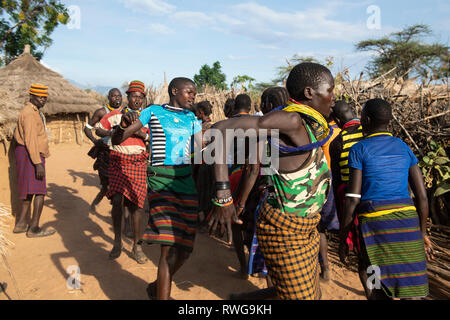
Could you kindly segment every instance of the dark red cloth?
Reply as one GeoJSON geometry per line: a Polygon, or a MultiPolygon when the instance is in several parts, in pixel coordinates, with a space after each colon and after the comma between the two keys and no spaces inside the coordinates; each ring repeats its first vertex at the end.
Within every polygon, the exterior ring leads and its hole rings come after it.
{"type": "Polygon", "coordinates": [[[144,205],[147,193],[147,177],[148,153],[144,152],[140,154],[128,155],[114,151],[110,151],[109,182],[108,190],[106,196],[110,199],[117,193],[119,193],[141,208],[144,208],[144,205]]]}
{"type": "MultiPolygon", "coordinates": [[[[359,238],[358,233],[358,228],[359,222],[356,214],[355,216],[352,227],[347,238],[347,243],[349,247],[349,250],[360,250],[359,238]]],[[[345,199],[345,195],[347,187],[347,183],[343,183],[338,187],[337,192],[337,197],[336,201],[338,208],[339,206],[338,212],[340,225],[343,226],[343,214],[345,199]]]]}
{"type": "MultiPolygon", "coordinates": [[[[19,198],[25,200],[28,195],[45,195],[47,190],[46,185],[46,177],[42,180],[36,179],[36,172],[34,164],[32,162],[28,152],[25,146],[17,144],[15,151],[16,169],[17,173],[18,191],[19,198]]],[[[45,169],[45,158],[41,155],[40,155],[42,163],[45,169]]]]}
{"type": "Polygon", "coordinates": [[[102,145],[98,146],[92,147],[88,154],[91,157],[96,160],[93,165],[93,169],[98,171],[98,172],[102,186],[107,187],[109,183],[109,153],[110,151],[108,145],[102,145]]]}

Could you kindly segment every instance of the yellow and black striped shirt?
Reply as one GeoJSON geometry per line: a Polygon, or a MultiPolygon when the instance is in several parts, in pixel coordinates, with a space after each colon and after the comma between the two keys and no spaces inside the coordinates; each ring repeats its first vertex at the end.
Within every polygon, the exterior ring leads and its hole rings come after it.
{"type": "Polygon", "coordinates": [[[341,131],[342,139],[342,151],[340,157],[339,163],[341,178],[341,182],[349,182],[349,174],[348,159],[350,148],[357,143],[363,139],[362,125],[360,125],[357,129],[350,132],[345,129],[341,131]]]}

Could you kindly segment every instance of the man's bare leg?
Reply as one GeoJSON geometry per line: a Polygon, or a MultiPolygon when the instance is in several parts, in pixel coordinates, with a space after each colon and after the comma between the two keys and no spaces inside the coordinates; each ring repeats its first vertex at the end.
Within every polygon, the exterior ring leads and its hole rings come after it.
{"type": "Polygon", "coordinates": [[[248,279],[248,269],[245,252],[244,251],[244,245],[242,233],[242,226],[237,224],[233,224],[232,227],[232,234],[234,247],[239,261],[240,267],[240,269],[239,273],[241,278],[244,279],[248,279]]]}
{"type": "Polygon", "coordinates": [[[319,252],[321,256],[322,260],[320,264],[321,270],[321,278],[325,280],[326,281],[330,281],[330,274],[328,256],[328,243],[327,238],[325,233],[319,233],[320,237],[319,252]]]}
{"type": "Polygon", "coordinates": [[[101,189],[94,200],[93,201],[90,207],[91,210],[95,212],[96,211],[96,207],[102,200],[105,196],[107,191],[107,186],[103,186],[103,184],[101,189]]]}
{"type": "Polygon", "coordinates": [[[27,199],[22,200],[21,203],[21,209],[16,218],[15,229],[14,227],[13,233],[25,233],[28,229],[29,223],[30,225],[31,211],[31,204],[33,197],[33,195],[28,195],[27,199]]]}
{"type": "Polygon", "coordinates": [[[156,291],[157,299],[160,300],[167,300],[170,298],[171,288],[171,284],[173,276],[180,268],[183,265],[190,255],[187,251],[181,250],[173,247],[165,246],[161,246],[161,255],[158,268],[158,275],[156,283],[156,290],[154,290],[155,286],[155,283],[152,283],[148,286],[147,291],[148,293],[156,291]]]}
{"type": "Polygon", "coordinates": [[[127,204],[124,204],[123,208],[122,227],[122,231],[125,235],[127,237],[133,239],[134,237],[133,225],[132,218],[132,208],[131,210],[128,204],[128,203],[132,203],[127,200],[129,199],[124,199],[124,200],[127,204]]]}
{"type": "Polygon", "coordinates": [[[112,212],[111,210],[112,215],[114,235],[114,243],[113,248],[109,256],[110,259],[117,259],[121,255],[122,247],[122,241],[121,237],[122,231],[122,227],[123,205],[123,198],[124,198],[122,194],[117,193],[113,196],[112,201],[112,212]]]}
{"type": "Polygon", "coordinates": [[[138,206],[131,202],[127,199],[125,199],[125,209],[129,211],[130,216],[127,219],[132,221],[133,242],[132,257],[140,264],[145,264],[148,260],[145,254],[142,249],[141,240],[141,235],[142,219],[143,209],[139,208],[138,206]]]}
{"type": "Polygon", "coordinates": [[[29,229],[27,233],[27,237],[33,238],[38,237],[44,237],[52,235],[57,231],[53,229],[48,229],[44,230],[39,227],[39,224],[43,209],[44,205],[44,200],[45,196],[43,195],[35,195],[34,199],[33,208],[33,213],[29,229]]]}
{"type": "Polygon", "coordinates": [[[36,232],[33,230],[37,230],[39,227],[39,223],[41,215],[43,210],[44,202],[44,195],[35,195],[34,202],[33,214],[32,219],[30,224],[30,228],[32,232],[36,232]]]}

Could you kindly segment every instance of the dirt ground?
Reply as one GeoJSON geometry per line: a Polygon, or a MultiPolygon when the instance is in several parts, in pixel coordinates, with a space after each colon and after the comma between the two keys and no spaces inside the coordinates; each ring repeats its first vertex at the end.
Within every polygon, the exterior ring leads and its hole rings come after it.
{"type": "MultiPolygon", "coordinates": [[[[51,145],[52,156],[47,161],[47,178],[48,192],[41,220],[42,227],[53,227],[58,233],[51,237],[39,239],[29,239],[24,235],[7,235],[14,245],[10,250],[8,261],[18,287],[0,261],[0,281],[8,284],[6,292],[0,292],[0,300],[16,299],[49,300],[147,300],[146,285],[156,279],[160,247],[144,245],[144,250],[150,260],[146,265],[139,265],[130,258],[131,241],[124,237],[124,251],[118,260],[112,261],[107,258],[112,246],[113,234],[109,200],[104,199],[98,207],[98,214],[89,213],[89,206],[99,190],[99,180],[96,172],[92,170],[93,160],[87,155],[90,145],[80,145],[51,145]],[[81,286],[80,290],[68,288],[67,283],[69,277],[78,266],[81,273],[81,286]]],[[[220,242],[210,238],[205,234],[198,234],[192,256],[175,276],[171,296],[175,300],[224,300],[231,293],[246,292],[266,287],[264,278],[251,277],[248,281],[237,277],[238,262],[234,251],[220,242]]],[[[357,274],[338,265],[335,258],[332,267],[331,282],[321,282],[323,300],[365,300],[364,293],[357,274]]],[[[9,204],[9,178],[5,160],[0,167],[0,203],[9,204]]],[[[10,231],[14,224],[11,219],[10,231]]]]}

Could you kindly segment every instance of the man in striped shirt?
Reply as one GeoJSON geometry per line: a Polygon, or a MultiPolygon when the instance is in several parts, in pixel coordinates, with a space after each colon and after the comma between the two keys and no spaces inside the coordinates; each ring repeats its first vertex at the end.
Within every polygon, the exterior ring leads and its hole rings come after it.
{"type": "MultiPolygon", "coordinates": [[[[133,258],[140,264],[145,264],[148,260],[143,251],[140,243],[142,220],[142,215],[147,192],[147,164],[149,155],[146,151],[146,142],[149,141],[149,134],[148,127],[143,127],[127,139],[118,145],[110,145],[109,185],[106,195],[112,202],[112,209],[113,227],[115,235],[114,245],[110,255],[110,259],[116,259],[120,256],[122,249],[122,243],[121,238],[122,232],[122,215],[124,210],[128,210],[132,218],[134,237],[134,244],[132,252],[133,258]]],[[[143,83],[139,81],[132,81],[127,92],[128,100],[128,105],[122,109],[113,111],[104,117],[101,121],[97,131],[104,130],[111,132],[115,127],[119,126],[123,115],[127,113],[141,113],[145,100],[145,87],[143,83]]]]}
{"type": "Polygon", "coordinates": [[[96,212],[96,207],[101,201],[106,194],[109,183],[108,178],[109,156],[109,148],[111,138],[109,132],[99,135],[103,138],[97,140],[91,131],[98,125],[103,117],[115,110],[120,110],[122,103],[122,95],[119,89],[113,87],[108,94],[108,105],[96,110],[91,118],[85,126],[84,131],[85,135],[95,144],[88,153],[88,155],[97,161],[94,162],[94,170],[97,170],[100,178],[101,189],[93,201],[90,208],[92,212],[96,212]]]}
{"type": "MultiPolygon", "coordinates": [[[[338,136],[334,139],[330,145],[330,151],[332,174],[333,179],[332,183],[334,191],[339,221],[342,224],[344,198],[349,178],[349,174],[348,159],[350,148],[361,140],[363,139],[362,127],[359,119],[357,119],[353,110],[345,101],[336,101],[333,111],[337,124],[342,130],[338,136]]],[[[353,234],[350,233],[349,242],[351,248],[353,241],[352,239],[353,234]]]]}

